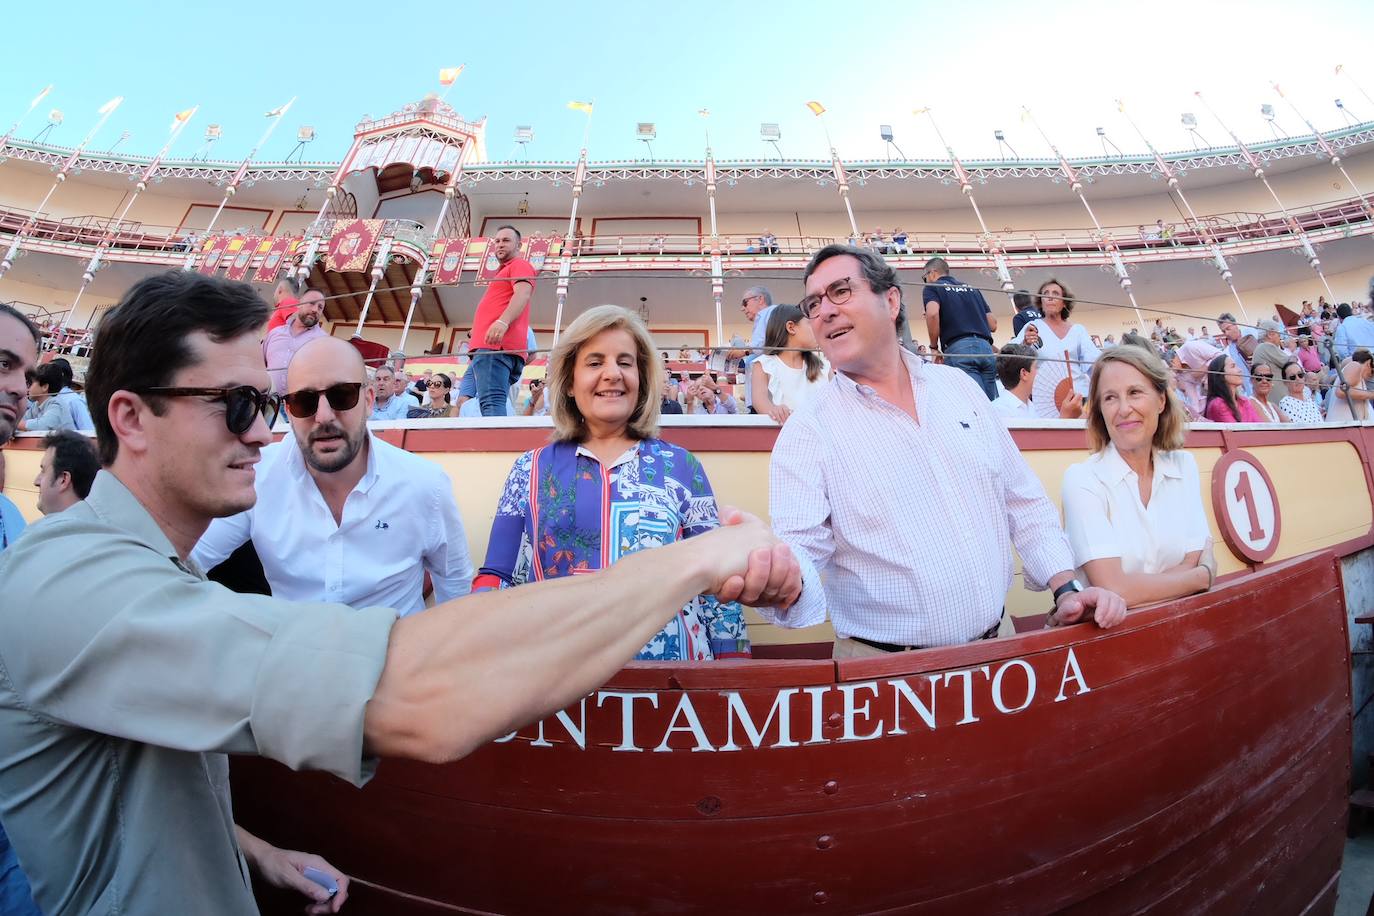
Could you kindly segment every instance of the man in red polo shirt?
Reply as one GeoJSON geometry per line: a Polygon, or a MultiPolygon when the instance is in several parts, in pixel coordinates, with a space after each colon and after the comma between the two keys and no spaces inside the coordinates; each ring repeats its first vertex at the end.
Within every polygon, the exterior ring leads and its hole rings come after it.
{"type": "Polygon", "coordinates": [[[518,256],[522,235],[513,226],[502,225],[492,238],[492,249],[501,266],[476,309],[471,336],[471,371],[475,373],[477,395],[483,416],[505,416],[510,387],[520,378],[526,360],[529,323],[529,306],[534,286],[535,269],[528,261],[518,256]]]}
{"type": "Polygon", "coordinates": [[[268,332],[286,323],[295,314],[299,300],[300,288],[294,277],[289,274],[279,280],[274,291],[274,309],[269,320],[267,327],[268,332]]]}

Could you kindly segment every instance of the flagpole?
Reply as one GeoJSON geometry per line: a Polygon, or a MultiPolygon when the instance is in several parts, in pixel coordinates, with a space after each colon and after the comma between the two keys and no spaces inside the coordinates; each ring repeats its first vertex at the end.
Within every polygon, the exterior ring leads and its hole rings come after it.
{"type": "Polygon", "coordinates": [[[853,208],[849,196],[849,186],[847,177],[832,139],[828,131],[828,126],[824,116],[827,110],[818,102],[813,101],[807,103],[807,107],[820,121],[827,143],[831,157],[832,173],[836,181],[839,193],[845,206],[853,237],[857,243],[860,236],[853,208]]]}
{"type": "Polygon", "coordinates": [[[1006,260],[999,241],[990,231],[973,194],[971,183],[971,177],[941,132],[930,108],[928,107],[913,113],[923,113],[929,118],[931,125],[951,159],[961,191],[970,203],[991,251],[1002,288],[1014,305],[1014,295],[1015,285],[1012,280],[1006,260]]]}
{"type": "Polygon", "coordinates": [[[1194,95],[1232,138],[1253,171],[1253,176],[1262,182],[1283,214],[1291,232],[1297,236],[1304,254],[1307,258],[1309,265],[1317,274],[1332,301],[1336,299],[1321,267],[1320,261],[1310,240],[1305,232],[1289,212],[1265,176],[1264,170],[1257,158],[1221,118],[1205,99],[1199,90],[1194,95]]]}
{"type": "Polygon", "coordinates": [[[382,242],[374,260],[374,264],[371,274],[371,282],[361,310],[354,336],[361,337],[366,318],[376,289],[385,271],[390,255],[393,239],[392,237],[385,237],[382,242]]]}
{"type": "Polygon", "coordinates": [[[723,326],[723,275],[715,199],[716,185],[716,170],[712,150],[708,143],[706,150],[705,169],[709,208],[711,241],[710,248],[711,272],[711,287],[715,313],[716,337],[717,346],[725,346],[723,326]]]}
{"type": "Polygon", "coordinates": [[[575,240],[577,214],[580,198],[583,192],[588,166],[587,151],[591,121],[594,110],[594,98],[584,110],[587,116],[578,163],[575,171],[573,187],[573,199],[560,263],[556,289],[556,312],[552,346],[556,347],[560,338],[563,316],[570,285],[571,262],[575,240]]]}
{"type": "MultiPolygon", "coordinates": [[[[184,119],[177,120],[167,141],[142,174],[135,185],[135,190],[111,225],[107,227],[82,275],[82,283],[63,323],[63,328],[67,327],[85,290],[93,280],[95,273],[101,268],[101,257],[111,240],[112,235],[123,222],[133,204],[141,192],[146,190],[147,184],[154,172],[199,108],[195,105],[184,119]]],[[[90,326],[88,317],[86,326],[90,326]]]]}
{"type": "Polygon", "coordinates": [[[32,214],[15,234],[7,251],[0,263],[0,277],[4,276],[12,266],[21,246],[22,239],[38,220],[56,189],[65,181],[68,172],[87,146],[122,102],[123,97],[117,97],[101,109],[98,121],[59,169],[52,184],[32,214]]]}
{"type": "Polygon", "coordinates": [[[1330,144],[1324,136],[1284,93],[1278,83],[1273,83],[1273,88],[1280,98],[1287,102],[1292,109],[1311,131],[1321,151],[1340,172],[1358,196],[1367,214],[1374,216],[1374,210],[1359,187],[1343,165],[1339,154],[1330,144]]]}
{"type": "Polygon", "coordinates": [[[1211,252],[1214,265],[1232,293],[1240,310],[1243,319],[1249,323],[1248,311],[1233,281],[1233,274],[1218,244],[1212,234],[1198,217],[1183,191],[1176,171],[1166,162],[1126,110],[1123,100],[1117,99],[1118,110],[1132,127],[1154,157],[1156,166],[1166,179],[1168,187],[1175,194],[1183,205],[1195,229],[1203,235],[1211,252]]]}
{"type": "MultiPolygon", "coordinates": [[[[237,187],[244,177],[257,151],[264,146],[297,97],[293,96],[291,100],[283,106],[272,116],[271,121],[258,141],[243,160],[231,179],[219,204],[203,232],[206,237],[212,232],[229,199],[236,193],[237,187]]],[[[183,266],[184,271],[192,270],[199,254],[197,246],[192,245],[188,253],[186,262],[183,266]]]]}
{"type": "Polygon", "coordinates": [[[1344,64],[1336,65],[1335,72],[1337,76],[1344,73],[1350,82],[1363,97],[1374,106],[1374,100],[1353,77],[1354,76],[1345,71],[1344,64]]]}
{"type": "Polygon", "coordinates": [[[10,128],[0,139],[0,155],[9,141],[32,112],[51,91],[53,87],[50,83],[31,101],[24,113],[12,124],[10,128]]]}
{"type": "Polygon", "coordinates": [[[1049,138],[1028,107],[1023,107],[1023,116],[1033,124],[1058,160],[1060,170],[1070,184],[1070,189],[1078,196],[1097,231],[1097,243],[1100,251],[1108,256],[1111,262],[1120,286],[1127,296],[1136,315],[1139,326],[1143,333],[1145,327],[1144,320],[1132,291],[1132,282],[1114,242],[1103,230],[1082,189],[1082,181],[1076,172],[1068,163],[1057,147],[1049,138]]]}

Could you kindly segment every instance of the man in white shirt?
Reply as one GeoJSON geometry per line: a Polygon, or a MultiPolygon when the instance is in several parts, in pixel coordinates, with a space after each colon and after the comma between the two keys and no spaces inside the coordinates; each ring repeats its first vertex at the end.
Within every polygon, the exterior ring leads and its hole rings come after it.
{"type": "Polygon", "coordinates": [[[976,382],[960,370],[923,362],[898,346],[895,328],[903,315],[897,274],[878,254],[848,246],[830,245],[818,251],[804,273],[805,297],[800,305],[836,374],[805,411],[793,414],[778,436],[770,467],[770,511],[775,531],[797,554],[805,582],[800,599],[787,611],[759,608],[769,621],[792,628],[820,624],[828,611],[837,635],[835,658],[874,655],[920,647],[954,645],[997,635],[1013,572],[1012,545],[1022,558],[1024,581],[1032,590],[1053,589],[1052,625],[1092,618],[1105,628],[1123,620],[1127,609],[1119,596],[1099,588],[1084,588],[1074,580],[1072,556],[1055,508],[976,382]]]}
{"type": "Polygon", "coordinates": [[[274,596],[291,600],[340,602],[355,607],[391,606],[402,616],[424,609],[423,574],[429,571],[437,603],[469,593],[473,571],[467,541],[448,478],[438,465],[375,438],[366,426],[375,398],[360,353],[345,341],[327,337],[309,343],[294,356],[288,374],[287,408],[294,436],[263,448],[255,483],[256,505],[243,513],[213,520],[191,555],[203,570],[215,566],[251,538],[274,596]]]}
{"type": "Polygon", "coordinates": [[[1035,348],[1025,344],[1010,343],[1001,348],[996,359],[996,369],[1003,392],[992,402],[995,409],[1006,418],[1031,419],[1037,418],[1031,404],[1033,386],[1038,367],[1035,348]]]}

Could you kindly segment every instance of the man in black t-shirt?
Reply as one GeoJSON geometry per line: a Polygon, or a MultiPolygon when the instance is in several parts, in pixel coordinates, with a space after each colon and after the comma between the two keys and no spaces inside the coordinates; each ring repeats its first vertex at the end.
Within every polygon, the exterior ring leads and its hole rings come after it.
{"type": "Polygon", "coordinates": [[[925,264],[923,278],[926,283],[923,294],[926,322],[932,349],[943,353],[945,364],[961,369],[978,383],[990,401],[997,398],[995,358],[991,337],[998,324],[980,290],[960,283],[949,275],[947,262],[941,258],[932,258],[925,264]]]}
{"type": "Polygon", "coordinates": [[[1016,310],[1013,320],[1013,335],[1019,335],[1024,325],[1031,321],[1044,318],[1043,313],[1035,303],[1034,297],[1026,290],[1017,290],[1012,297],[1016,310]]]}

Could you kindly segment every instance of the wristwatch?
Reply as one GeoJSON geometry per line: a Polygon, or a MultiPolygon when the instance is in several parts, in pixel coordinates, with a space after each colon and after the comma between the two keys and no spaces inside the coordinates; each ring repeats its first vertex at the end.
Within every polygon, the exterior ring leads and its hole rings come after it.
{"type": "Polygon", "coordinates": [[[1053,591],[1053,601],[1054,609],[1057,609],[1059,599],[1064,595],[1071,592],[1081,592],[1085,589],[1075,577],[1066,582],[1053,591]]]}

